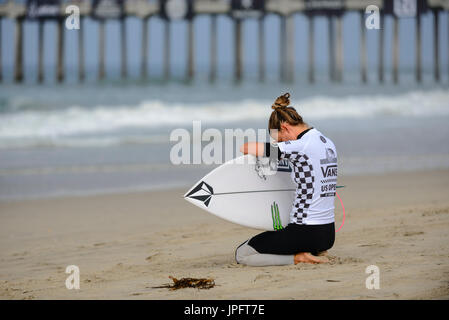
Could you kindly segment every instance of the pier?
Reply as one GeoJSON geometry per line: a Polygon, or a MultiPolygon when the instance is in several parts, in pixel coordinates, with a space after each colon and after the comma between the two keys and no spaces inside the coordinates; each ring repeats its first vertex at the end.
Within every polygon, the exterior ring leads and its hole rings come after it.
{"type": "MultiPolygon", "coordinates": [[[[38,22],[37,79],[39,83],[44,82],[44,47],[44,25],[48,20],[56,23],[57,30],[56,43],[56,82],[65,82],[64,60],[66,55],[64,51],[65,33],[73,31],[66,28],[67,8],[74,5],[79,9],[78,50],[78,81],[82,82],[86,80],[84,39],[86,32],[84,28],[85,17],[89,17],[98,23],[98,81],[106,78],[105,59],[105,21],[112,19],[119,21],[120,27],[119,35],[120,47],[120,77],[126,80],[129,76],[127,65],[128,46],[126,30],[128,17],[137,17],[142,23],[140,74],[141,79],[148,79],[149,49],[152,44],[148,30],[149,20],[155,17],[164,19],[162,54],[164,58],[162,80],[169,81],[171,77],[170,52],[170,27],[172,21],[186,20],[187,24],[186,51],[175,54],[186,54],[186,81],[193,81],[196,75],[194,42],[195,38],[194,26],[196,17],[204,15],[210,16],[210,45],[209,49],[210,61],[208,80],[213,83],[217,78],[217,44],[220,40],[217,36],[217,18],[222,15],[232,18],[234,28],[233,77],[236,82],[240,82],[244,76],[243,59],[244,43],[242,27],[245,19],[256,19],[258,27],[258,47],[257,79],[261,82],[266,80],[265,50],[267,41],[264,26],[267,15],[277,15],[280,19],[279,50],[279,80],[291,84],[298,78],[295,74],[295,28],[293,18],[296,14],[307,17],[307,42],[301,44],[307,54],[306,78],[309,83],[317,82],[315,49],[316,41],[328,41],[328,72],[329,80],[336,83],[344,81],[344,60],[342,19],[347,12],[357,12],[360,16],[360,44],[359,49],[360,81],[364,83],[368,82],[366,36],[369,27],[365,26],[368,15],[378,14],[379,18],[379,40],[377,54],[377,81],[381,83],[385,82],[385,41],[384,18],[388,16],[392,17],[391,72],[392,83],[400,83],[399,52],[399,19],[412,18],[416,20],[415,37],[415,80],[420,83],[423,78],[421,19],[423,15],[432,15],[433,63],[432,69],[434,82],[440,82],[442,73],[439,53],[440,15],[449,15],[449,0],[372,0],[368,1],[354,0],[161,0],[157,1],[135,0],[88,0],[69,1],[43,0],[13,1],[0,1],[0,32],[2,19],[13,19],[14,25],[14,81],[20,83],[24,81],[24,22],[31,20],[38,22]],[[328,35],[327,39],[316,39],[315,20],[316,16],[323,16],[327,19],[328,35]],[[379,10],[369,10],[368,6],[379,10]]],[[[0,82],[4,81],[4,71],[0,49],[0,82]]]]}

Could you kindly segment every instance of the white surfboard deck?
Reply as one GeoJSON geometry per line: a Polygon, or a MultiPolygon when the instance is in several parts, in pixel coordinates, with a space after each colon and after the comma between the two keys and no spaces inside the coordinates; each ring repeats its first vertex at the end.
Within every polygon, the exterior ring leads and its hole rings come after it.
{"type": "Polygon", "coordinates": [[[295,185],[290,177],[291,168],[287,162],[281,162],[272,169],[268,158],[257,158],[251,155],[245,155],[229,161],[214,169],[194,185],[184,196],[186,200],[206,211],[228,221],[247,227],[264,230],[276,230],[288,226],[290,213],[295,196],[295,185]]]}

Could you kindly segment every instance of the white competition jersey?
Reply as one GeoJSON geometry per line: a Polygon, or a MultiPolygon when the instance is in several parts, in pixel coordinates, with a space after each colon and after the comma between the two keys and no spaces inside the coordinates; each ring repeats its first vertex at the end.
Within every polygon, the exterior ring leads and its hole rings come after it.
{"type": "Polygon", "coordinates": [[[317,130],[312,128],[299,135],[297,140],[286,141],[277,143],[280,154],[280,161],[285,160],[289,161],[292,167],[291,177],[297,186],[296,191],[296,197],[290,215],[290,223],[314,225],[326,224],[334,222],[334,204],[337,182],[337,153],[334,143],[317,130]]]}

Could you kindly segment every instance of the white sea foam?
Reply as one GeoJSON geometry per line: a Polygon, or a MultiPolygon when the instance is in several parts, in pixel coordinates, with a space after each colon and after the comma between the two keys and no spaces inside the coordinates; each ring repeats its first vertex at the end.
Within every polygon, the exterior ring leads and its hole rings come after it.
{"type": "MultiPolygon", "coordinates": [[[[157,100],[145,101],[135,105],[110,106],[102,105],[87,107],[76,105],[60,109],[42,110],[30,109],[0,114],[0,148],[50,145],[63,146],[104,146],[127,143],[148,143],[165,141],[167,137],[158,130],[168,127],[190,127],[193,120],[201,120],[208,124],[227,125],[232,128],[237,121],[253,121],[268,119],[272,102],[267,100],[247,99],[239,102],[183,103],[166,103],[157,100]]],[[[342,97],[316,96],[294,101],[294,105],[306,120],[337,118],[358,118],[382,116],[386,115],[420,117],[449,115],[449,92],[441,89],[420,90],[394,95],[351,95],[342,97]]]]}

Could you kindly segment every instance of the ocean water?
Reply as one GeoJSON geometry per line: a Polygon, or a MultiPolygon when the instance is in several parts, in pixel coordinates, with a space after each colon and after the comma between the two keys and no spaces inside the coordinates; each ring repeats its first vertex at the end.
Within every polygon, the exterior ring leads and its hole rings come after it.
{"type": "Polygon", "coordinates": [[[169,153],[177,142],[170,141],[170,134],[176,129],[182,128],[192,133],[194,121],[201,121],[201,129],[214,128],[223,133],[225,129],[266,129],[272,102],[279,95],[289,91],[292,96],[292,104],[308,123],[321,131],[335,142],[339,155],[339,175],[378,173],[439,168],[449,168],[449,94],[447,83],[437,85],[431,82],[419,85],[404,81],[398,85],[361,84],[356,81],[347,81],[342,84],[318,83],[313,86],[300,82],[290,85],[275,82],[262,84],[244,82],[238,85],[232,83],[210,84],[199,82],[189,84],[179,83],[122,83],[47,85],[39,86],[31,84],[17,85],[5,84],[0,87],[0,200],[10,200],[28,198],[174,188],[181,187],[186,189],[217,165],[195,164],[173,165],[169,153]]]}

